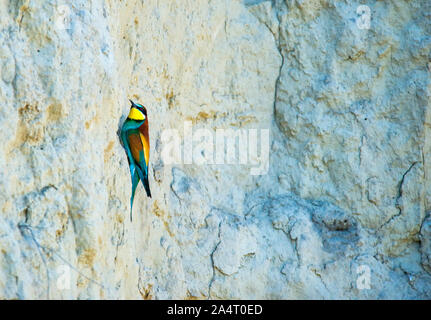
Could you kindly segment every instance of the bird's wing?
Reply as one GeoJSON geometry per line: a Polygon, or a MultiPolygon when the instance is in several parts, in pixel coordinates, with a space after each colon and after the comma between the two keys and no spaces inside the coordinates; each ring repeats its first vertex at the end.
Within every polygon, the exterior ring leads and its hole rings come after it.
{"type": "Polygon", "coordinates": [[[139,131],[132,130],[128,132],[128,140],[130,148],[131,154],[136,165],[140,170],[145,177],[147,174],[147,163],[145,160],[145,155],[144,146],[141,139],[141,135],[139,131]]]}
{"type": "Polygon", "coordinates": [[[143,180],[142,178],[142,182],[146,191],[147,195],[147,196],[151,198],[151,193],[149,185],[148,176],[148,169],[150,150],[150,146],[148,124],[148,118],[139,128],[139,132],[141,141],[143,148],[143,153],[145,165],[145,176],[143,180]]]}
{"type": "Polygon", "coordinates": [[[133,132],[128,132],[128,139],[131,152],[133,158],[137,164],[139,164],[141,160],[141,152],[143,148],[139,132],[135,131],[136,132],[131,131],[133,132]]]}
{"type": "Polygon", "coordinates": [[[148,120],[146,120],[139,128],[140,136],[142,145],[143,145],[144,154],[146,166],[148,167],[149,161],[150,146],[149,137],[148,120]]]}

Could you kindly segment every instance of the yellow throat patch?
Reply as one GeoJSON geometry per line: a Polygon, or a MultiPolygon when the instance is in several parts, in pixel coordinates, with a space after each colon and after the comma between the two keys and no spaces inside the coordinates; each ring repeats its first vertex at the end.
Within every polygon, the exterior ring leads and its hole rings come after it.
{"type": "Polygon", "coordinates": [[[145,120],[145,116],[139,109],[132,107],[130,110],[128,117],[129,118],[133,120],[140,121],[145,120]]]}

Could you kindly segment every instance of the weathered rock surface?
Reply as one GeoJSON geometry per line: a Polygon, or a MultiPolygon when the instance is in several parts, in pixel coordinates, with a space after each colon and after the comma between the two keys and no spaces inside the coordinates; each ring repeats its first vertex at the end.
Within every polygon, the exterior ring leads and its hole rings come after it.
{"type": "Polygon", "coordinates": [[[72,6],[56,0],[42,1],[1,1],[0,7],[0,131],[3,138],[0,153],[0,298],[12,299],[195,298],[203,299],[388,298],[431,299],[431,228],[430,137],[431,5],[426,1],[370,2],[370,26],[364,25],[356,2],[331,0],[295,1],[74,1],[72,6]],[[190,153],[184,121],[193,123],[193,130],[206,129],[215,136],[215,129],[269,129],[270,153],[268,173],[252,176],[249,164],[189,164],[184,160],[190,153]],[[129,110],[128,97],[145,104],[149,112],[151,145],[150,184],[153,198],[147,198],[141,185],[136,193],[133,222],[129,220],[131,185],[127,160],[117,133],[129,110]],[[179,130],[183,162],[172,165],[161,156],[165,145],[161,135],[169,129],[179,130]]]}

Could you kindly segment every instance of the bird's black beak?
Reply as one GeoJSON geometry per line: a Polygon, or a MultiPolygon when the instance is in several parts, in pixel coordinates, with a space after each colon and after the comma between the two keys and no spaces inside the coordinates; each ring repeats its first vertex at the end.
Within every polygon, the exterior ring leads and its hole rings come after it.
{"type": "Polygon", "coordinates": [[[132,106],[136,106],[134,102],[130,99],[128,100],[131,102],[132,106]]]}

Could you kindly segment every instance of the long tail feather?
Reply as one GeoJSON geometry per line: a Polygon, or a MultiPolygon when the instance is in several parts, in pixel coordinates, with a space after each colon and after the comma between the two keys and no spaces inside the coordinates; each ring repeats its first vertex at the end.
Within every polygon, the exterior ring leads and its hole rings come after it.
{"type": "Polygon", "coordinates": [[[147,196],[151,198],[151,193],[149,185],[148,177],[144,177],[146,178],[142,181],[146,192],[147,196]]]}
{"type": "Polygon", "coordinates": [[[147,175],[142,172],[139,166],[137,166],[136,169],[136,171],[138,171],[139,176],[143,184],[147,194],[147,196],[151,198],[151,194],[149,186],[148,177],[147,175]]]}
{"type": "Polygon", "coordinates": [[[134,198],[136,189],[140,179],[137,171],[135,165],[131,165],[130,167],[131,173],[132,183],[132,187],[131,204],[130,217],[130,221],[132,221],[132,211],[134,198]]]}

